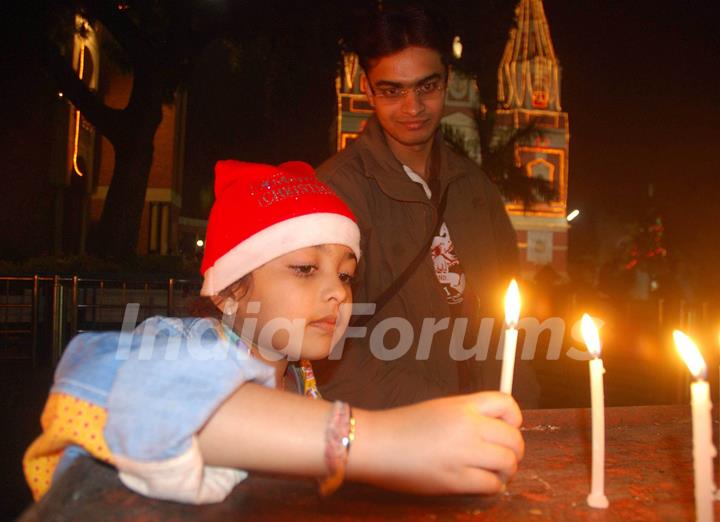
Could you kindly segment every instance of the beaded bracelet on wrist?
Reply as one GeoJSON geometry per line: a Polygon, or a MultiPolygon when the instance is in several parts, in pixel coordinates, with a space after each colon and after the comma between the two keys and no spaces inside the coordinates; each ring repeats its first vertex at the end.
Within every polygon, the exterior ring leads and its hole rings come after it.
{"type": "Polygon", "coordinates": [[[340,487],[344,480],[345,470],[350,449],[355,437],[355,420],[350,406],[346,402],[337,401],[333,404],[326,431],[325,461],[328,473],[326,477],[320,480],[319,489],[322,496],[330,495],[340,487]]]}

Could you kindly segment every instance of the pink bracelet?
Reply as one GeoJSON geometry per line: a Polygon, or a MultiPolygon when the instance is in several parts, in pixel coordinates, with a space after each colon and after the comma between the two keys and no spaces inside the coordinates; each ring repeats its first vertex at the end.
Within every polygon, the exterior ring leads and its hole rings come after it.
{"type": "Polygon", "coordinates": [[[320,480],[319,489],[322,496],[330,495],[340,487],[344,480],[346,465],[350,448],[355,436],[355,422],[350,405],[337,400],[333,405],[326,431],[325,462],[328,472],[327,476],[320,480]]]}

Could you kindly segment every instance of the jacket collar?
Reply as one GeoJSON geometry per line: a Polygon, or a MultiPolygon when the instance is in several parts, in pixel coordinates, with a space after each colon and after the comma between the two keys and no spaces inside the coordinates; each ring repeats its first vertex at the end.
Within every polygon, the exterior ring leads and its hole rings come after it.
{"type": "MultiPolygon", "coordinates": [[[[401,164],[393,154],[389,147],[383,130],[374,114],[368,121],[362,134],[356,144],[369,152],[369,160],[375,164],[368,165],[365,171],[365,175],[376,180],[382,191],[392,198],[403,201],[415,201],[426,202],[427,200],[421,188],[407,176],[401,164]]],[[[441,131],[438,129],[434,138],[430,160],[431,175],[438,176],[441,189],[458,177],[465,175],[464,170],[458,168],[458,162],[451,159],[449,148],[444,144],[441,131]]]]}

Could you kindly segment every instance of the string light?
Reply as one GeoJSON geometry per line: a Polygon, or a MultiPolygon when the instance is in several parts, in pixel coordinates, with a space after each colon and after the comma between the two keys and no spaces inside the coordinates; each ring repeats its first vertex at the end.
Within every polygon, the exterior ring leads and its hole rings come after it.
{"type": "MultiPolygon", "coordinates": [[[[73,159],[73,171],[80,177],[84,176],[78,165],[78,159],[79,139],[81,115],[80,110],[75,110],[75,129],[74,136],[73,159]]],[[[85,47],[81,46],[80,48],[78,70],[78,75],[81,81],[83,79],[84,71],[84,63],[85,47]]]]}

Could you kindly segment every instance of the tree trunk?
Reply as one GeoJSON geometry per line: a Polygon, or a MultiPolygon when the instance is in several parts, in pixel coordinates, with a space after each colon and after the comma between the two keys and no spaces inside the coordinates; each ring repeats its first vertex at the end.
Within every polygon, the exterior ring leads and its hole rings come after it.
{"type": "Polygon", "coordinates": [[[162,117],[161,103],[157,101],[157,107],[149,108],[142,118],[129,120],[133,123],[125,131],[118,133],[125,138],[114,142],[115,162],[112,180],[110,184],[100,220],[91,243],[91,252],[102,257],[119,258],[127,258],[136,252],[147,187],[153,156],[153,139],[162,117]]]}

